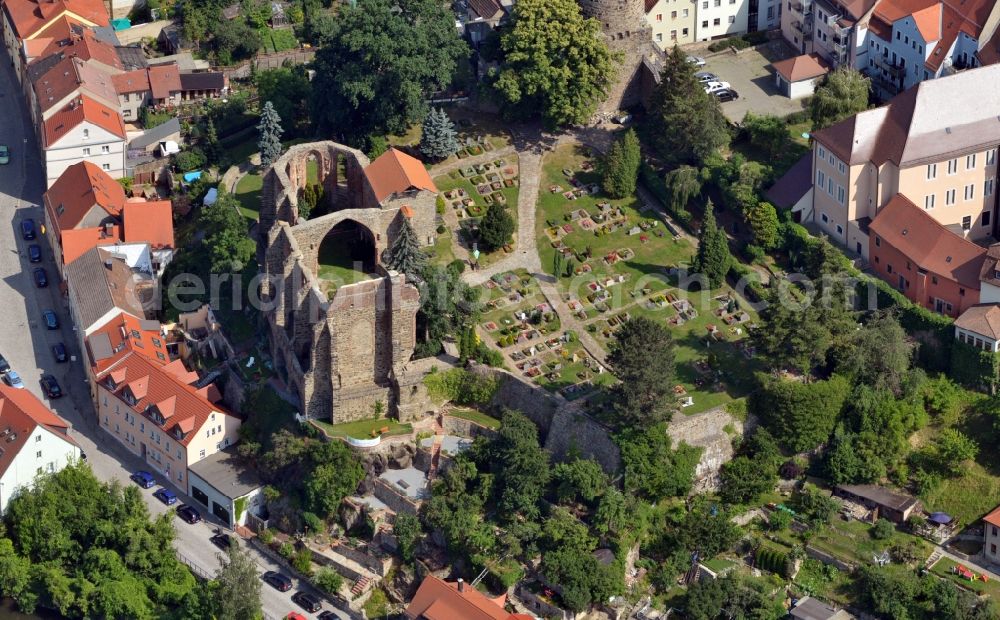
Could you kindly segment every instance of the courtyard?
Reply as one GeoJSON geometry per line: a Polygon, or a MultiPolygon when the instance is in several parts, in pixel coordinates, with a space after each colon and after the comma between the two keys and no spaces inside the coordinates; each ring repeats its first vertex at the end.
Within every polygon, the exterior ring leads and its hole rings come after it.
{"type": "Polygon", "coordinates": [[[739,93],[739,99],[721,104],[722,111],[731,122],[740,123],[748,111],[759,115],[768,114],[783,116],[802,110],[804,99],[790,99],[782,95],[775,84],[773,72],[769,68],[770,63],[793,56],[792,50],[784,41],[778,40],[762,45],[742,50],[737,54],[725,52],[706,57],[706,66],[699,70],[713,72],[739,93]]]}

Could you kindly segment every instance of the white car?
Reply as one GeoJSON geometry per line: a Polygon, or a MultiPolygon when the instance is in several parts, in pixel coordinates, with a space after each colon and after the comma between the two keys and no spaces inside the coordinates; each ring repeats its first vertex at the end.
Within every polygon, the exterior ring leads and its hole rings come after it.
{"type": "Polygon", "coordinates": [[[705,66],[706,62],[704,58],[697,56],[689,55],[686,59],[689,63],[693,64],[698,67],[705,66]]]}
{"type": "Polygon", "coordinates": [[[713,93],[716,91],[730,88],[730,84],[728,82],[720,81],[712,81],[704,84],[704,89],[706,93],[713,93]]]}

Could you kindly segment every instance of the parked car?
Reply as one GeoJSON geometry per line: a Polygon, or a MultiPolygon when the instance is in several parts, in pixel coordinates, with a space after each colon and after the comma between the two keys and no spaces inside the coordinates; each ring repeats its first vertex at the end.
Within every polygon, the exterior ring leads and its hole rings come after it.
{"type": "Polygon", "coordinates": [[[194,524],[200,522],[202,519],[198,510],[190,505],[183,504],[176,509],[176,513],[181,519],[190,524],[194,524]]]}
{"type": "Polygon", "coordinates": [[[310,613],[318,612],[322,607],[320,602],[312,595],[303,591],[298,591],[292,596],[292,600],[310,613]]]}
{"type": "Polygon", "coordinates": [[[288,613],[284,620],[309,620],[304,616],[297,612],[292,611],[288,613]]]}
{"type": "Polygon", "coordinates": [[[162,487],[154,492],[153,496],[162,502],[167,505],[174,505],[177,501],[177,497],[175,493],[168,489],[162,487]]]}
{"type": "Polygon", "coordinates": [[[132,480],[141,487],[145,489],[152,488],[155,484],[155,480],[152,474],[143,470],[139,470],[130,475],[130,479],[132,480]]]}
{"type": "Polygon", "coordinates": [[[713,81],[702,84],[706,93],[712,93],[716,91],[730,88],[730,83],[723,81],[713,81]]]}
{"type": "Polygon", "coordinates": [[[11,369],[4,375],[4,381],[10,386],[14,388],[21,389],[25,387],[20,377],[17,372],[11,369]]]}
{"type": "Polygon", "coordinates": [[[44,322],[47,329],[51,330],[55,330],[59,328],[59,321],[57,316],[51,309],[47,309],[42,312],[43,323],[44,322]]]}
{"type": "Polygon", "coordinates": [[[631,122],[633,118],[631,114],[622,112],[612,117],[612,120],[616,123],[620,125],[625,125],[631,122]]]}
{"type": "Polygon", "coordinates": [[[336,615],[333,611],[325,610],[317,616],[318,620],[340,620],[340,617],[336,615]]]}
{"type": "Polygon", "coordinates": [[[721,102],[726,102],[735,100],[739,98],[738,93],[734,90],[730,88],[724,88],[726,89],[717,90],[712,93],[721,102]]]}
{"type": "Polygon", "coordinates": [[[28,247],[28,252],[29,262],[34,263],[41,262],[42,258],[42,254],[41,247],[36,244],[30,244],[28,247]]]}
{"type": "Polygon", "coordinates": [[[11,368],[8,361],[0,354],[0,373],[7,373],[11,368]]]}
{"type": "Polygon", "coordinates": [[[698,82],[703,83],[714,81],[719,81],[719,77],[715,74],[707,71],[705,72],[699,72],[695,74],[695,77],[698,82]]]}
{"type": "Polygon", "coordinates": [[[28,218],[21,221],[21,232],[23,240],[34,240],[36,237],[35,225],[33,219],[28,218]]]}
{"type": "Polygon", "coordinates": [[[292,587],[292,580],[287,576],[276,571],[266,571],[262,576],[263,581],[264,581],[276,589],[282,592],[288,592],[292,587]]]}
{"type": "Polygon", "coordinates": [[[62,397],[63,393],[56,377],[50,374],[44,374],[40,380],[40,384],[44,392],[50,399],[54,399],[62,397]]]}
{"type": "Polygon", "coordinates": [[[44,268],[39,267],[33,270],[33,275],[35,282],[37,288],[44,288],[48,286],[47,273],[44,268]]]}
{"type": "Polygon", "coordinates": [[[57,343],[51,347],[52,352],[56,362],[59,363],[64,363],[68,361],[68,355],[66,347],[63,343],[57,343]]]}
{"type": "Polygon", "coordinates": [[[233,543],[232,538],[227,534],[222,533],[220,534],[213,535],[210,539],[211,542],[221,549],[228,550],[233,543]]]}
{"type": "Polygon", "coordinates": [[[5,165],[9,163],[10,158],[10,154],[9,147],[6,145],[0,144],[0,165],[5,165]]]}
{"type": "Polygon", "coordinates": [[[697,67],[701,67],[705,66],[706,62],[704,58],[699,56],[689,55],[686,60],[697,67]]]}

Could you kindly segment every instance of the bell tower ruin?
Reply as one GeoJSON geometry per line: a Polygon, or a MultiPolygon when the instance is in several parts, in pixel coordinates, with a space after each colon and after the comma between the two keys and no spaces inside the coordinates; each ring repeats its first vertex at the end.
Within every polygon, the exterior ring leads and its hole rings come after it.
{"type": "Polygon", "coordinates": [[[598,112],[606,114],[641,104],[652,91],[653,86],[658,82],[664,54],[653,42],[651,28],[645,21],[645,9],[644,0],[578,0],[584,15],[600,22],[603,34],[610,49],[621,54],[622,58],[616,73],[612,79],[606,100],[599,106],[598,112]]]}

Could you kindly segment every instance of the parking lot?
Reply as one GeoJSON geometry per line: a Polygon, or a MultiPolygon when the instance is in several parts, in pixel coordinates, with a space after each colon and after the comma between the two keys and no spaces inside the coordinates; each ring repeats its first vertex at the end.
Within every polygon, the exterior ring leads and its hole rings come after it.
{"type": "Polygon", "coordinates": [[[803,99],[791,100],[780,93],[775,85],[773,75],[769,68],[770,63],[790,57],[794,52],[780,39],[767,44],[743,50],[737,55],[730,52],[726,52],[708,56],[698,53],[706,59],[706,66],[697,70],[708,71],[717,75],[739,93],[739,100],[722,103],[722,110],[730,121],[741,122],[748,110],[758,114],[771,114],[782,116],[801,110],[803,99]]]}

